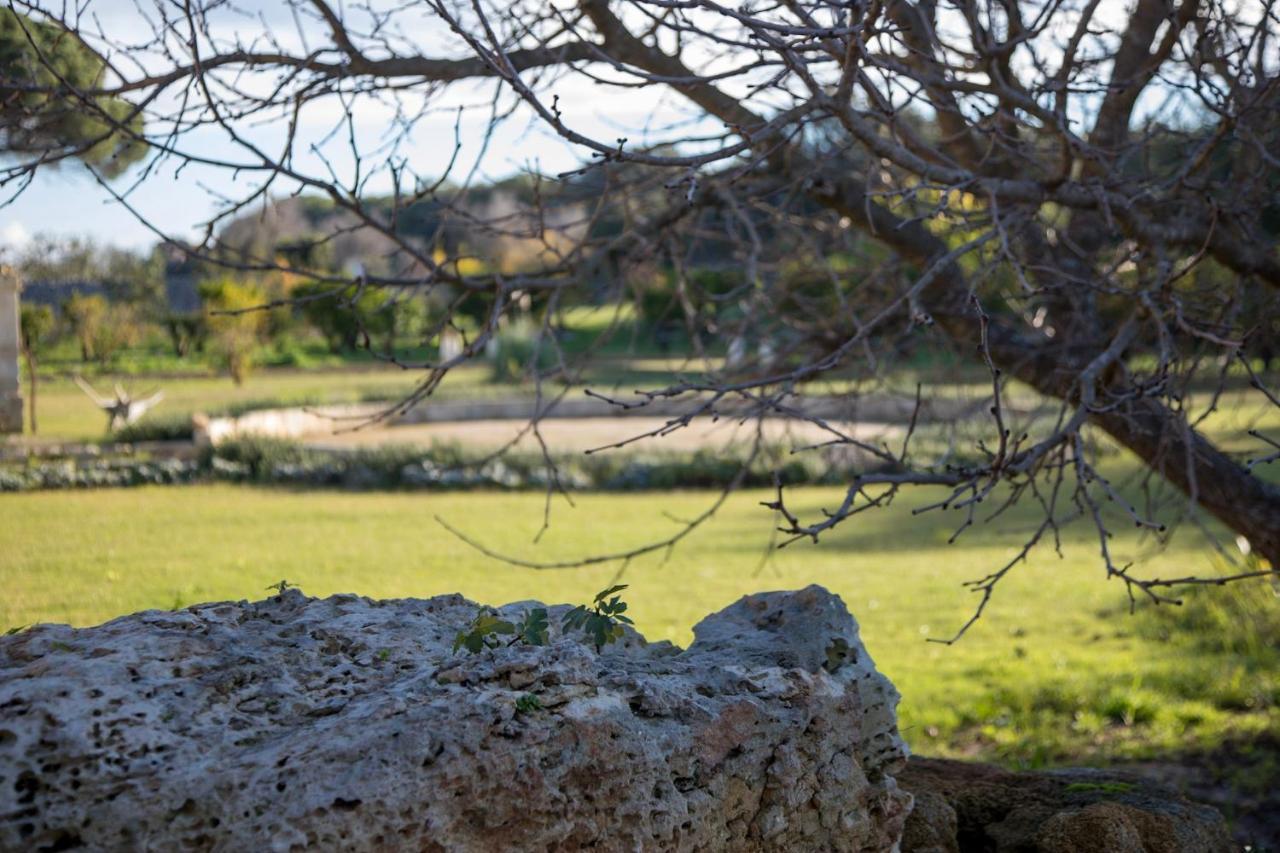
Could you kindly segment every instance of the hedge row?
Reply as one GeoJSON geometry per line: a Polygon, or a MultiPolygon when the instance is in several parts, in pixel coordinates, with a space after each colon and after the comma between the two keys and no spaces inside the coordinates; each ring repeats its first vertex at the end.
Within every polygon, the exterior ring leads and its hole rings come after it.
{"type": "Polygon", "coordinates": [[[580,454],[553,458],[554,471],[542,456],[528,453],[508,454],[497,460],[447,445],[424,448],[392,447],[342,452],[309,448],[295,442],[276,439],[243,439],[220,444],[193,460],[92,459],[78,463],[72,460],[0,467],[0,491],[164,484],[215,481],[370,490],[419,490],[498,488],[513,490],[545,489],[554,476],[566,489],[626,492],[630,491],[713,488],[726,486],[741,474],[743,486],[770,486],[778,479],[788,485],[847,482],[848,470],[828,457],[794,456],[781,461],[758,458],[742,473],[746,457],[720,451],[580,454]]]}

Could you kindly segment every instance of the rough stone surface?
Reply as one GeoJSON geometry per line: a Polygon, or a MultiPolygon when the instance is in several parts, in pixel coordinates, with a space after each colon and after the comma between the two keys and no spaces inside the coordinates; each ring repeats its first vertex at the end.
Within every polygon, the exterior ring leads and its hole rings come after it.
{"type": "Polygon", "coordinates": [[[1235,850],[1221,814],[1209,807],[1193,804],[1176,792],[1135,776],[1100,770],[1076,769],[1031,773],[1013,773],[985,765],[916,757],[896,776],[901,785],[915,796],[916,807],[908,820],[902,846],[904,853],[953,853],[971,851],[998,853],[1224,853],[1235,850]]]}
{"type": "MultiPolygon", "coordinates": [[[[149,611],[86,630],[44,625],[0,640],[0,849],[257,850],[808,850],[885,851],[896,850],[911,801],[892,778],[907,756],[894,724],[897,693],[862,649],[855,623],[838,598],[815,586],[798,592],[752,595],[701,622],[689,650],[644,642],[634,631],[602,653],[556,631],[563,608],[552,608],[552,642],[546,647],[513,646],[475,655],[450,653],[452,638],[476,613],[477,606],[458,596],[386,602],[343,595],[315,601],[293,591],[261,602],[211,604],[174,612],[149,611]],[[823,668],[834,637],[850,649],[832,673],[823,668]]],[[[502,608],[517,617],[533,603],[502,608]]]]}

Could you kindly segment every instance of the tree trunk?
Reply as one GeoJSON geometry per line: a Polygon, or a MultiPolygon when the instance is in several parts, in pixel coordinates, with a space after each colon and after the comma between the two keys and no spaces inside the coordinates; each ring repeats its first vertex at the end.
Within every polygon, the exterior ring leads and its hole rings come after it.
{"type": "Polygon", "coordinates": [[[1184,428],[1176,416],[1154,399],[1141,399],[1112,411],[1094,414],[1090,419],[1231,529],[1248,539],[1253,549],[1268,560],[1273,567],[1280,567],[1280,489],[1249,472],[1189,427],[1184,428]]]}
{"type": "MultiPolygon", "coordinates": [[[[1093,412],[1089,419],[1233,531],[1249,540],[1252,549],[1280,568],[1280,490],[1244,469],[1156,399],[1135,398],[1104,412],[1093,412]]],[[[958,264],[946,258],[948,248],[918,221],[904,221],[867,197],[864,188],[854,181],[844,180],[817,189],[816,199],[847,216],[902,255],[917,262],[933,276],[920,295],[942,331],[962,350],[979,357],[979,323],[967,299],[969,284],[958,264]]],[[[1075,403],[1080,392],[1076,378],[1107,344],[1071,343],[1063,336],[1056,342],[1029,342],[1016,331],[991,322],[989,348],[996,365],[1048,397],[1075,403]]]]}

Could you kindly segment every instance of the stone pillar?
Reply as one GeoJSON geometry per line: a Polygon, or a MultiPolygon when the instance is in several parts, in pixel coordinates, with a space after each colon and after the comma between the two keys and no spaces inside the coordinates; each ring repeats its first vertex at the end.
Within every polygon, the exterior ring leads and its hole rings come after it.
{"type": "Polygon", "coordinates": [[[24,409],[21,395],[19,362],[20,356],[19,317],[19,278],[10,267],[0,267],[0,433],[22,433],[24,409]]]}

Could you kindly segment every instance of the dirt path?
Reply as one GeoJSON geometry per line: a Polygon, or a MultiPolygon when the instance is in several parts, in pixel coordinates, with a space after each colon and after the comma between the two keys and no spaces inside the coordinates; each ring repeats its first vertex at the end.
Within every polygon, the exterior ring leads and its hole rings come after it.
{"type": "MultiPolygon", "coordinates": [[[[475,421],[428,423],[363,429],[305,439],[309,446],[327,448],[367,447],[391,444],[428,445],[434,442],[457,443],[476,448],[495,448],[509,442],[528,426],[523,420],[482,420],[475,421]]],[[[659,417],[601,417],[596,418],[548,419],[539,424],[541,433],[551,450],[562,452],[579,452],[600,447],[662,428],[669,421],[659,417]]],[[[632,446],[641,450],[717,450],[750,442],[754,436],[755,423],[743,425],[727,420],[715,422],[700,420],[667,435],[644,439],[632,446]]],[[[778,419],[766,419],[763,426],[765,441],[790,447],[808,446],[833,440],[835,435],[812,424],[778,419]]],[[[842,423],[833,425],[857,440],[875,444],[900,440],[903,428],[895,425],[842,423]]],[[[537,449],[537,439],[528,431],[516,447],[524,450],[537,449]]]]}

